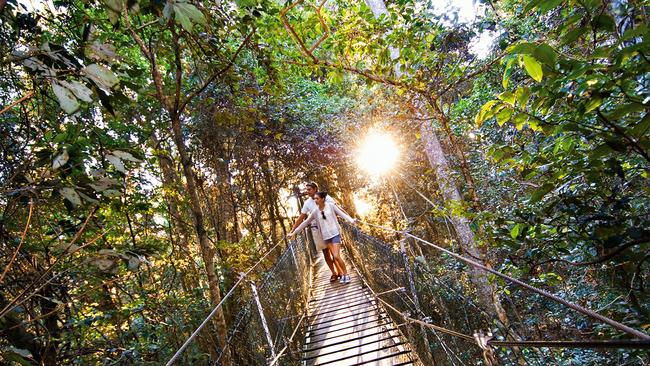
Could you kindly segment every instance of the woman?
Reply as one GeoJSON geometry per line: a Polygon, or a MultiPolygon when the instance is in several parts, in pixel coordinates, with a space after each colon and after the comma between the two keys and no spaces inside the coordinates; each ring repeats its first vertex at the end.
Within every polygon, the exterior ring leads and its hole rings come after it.
{"type": "Polygon", "coordinates": [[[317,220],[323,239],[331,253],[333,261],[342,272],[341,275],[340,283],[346,284],[350,282],[350,278],[345,265],[340,255],[341,235],[337,218],[337,214],[353,224],[356,221],[348,215],[334,204],[325,201],[328,193],[320,191],[316,193],[314,197],[317,206],[301,224],[293,231],[288,236],[293,237],[310,223],[314,220],[317,220]]]}

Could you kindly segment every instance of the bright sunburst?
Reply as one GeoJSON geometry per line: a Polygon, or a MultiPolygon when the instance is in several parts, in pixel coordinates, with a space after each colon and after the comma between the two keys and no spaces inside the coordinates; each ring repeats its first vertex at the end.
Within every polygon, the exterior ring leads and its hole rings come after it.
{"type": "Polygon", "coordinates": [[[374,131],[368,134],[360,146],[357,157],[357,165],[371,175],[376,176],[384,174],[390,170],[396,163],[399,156],[399,150],[397,146],[390,135],[374,131]]]}

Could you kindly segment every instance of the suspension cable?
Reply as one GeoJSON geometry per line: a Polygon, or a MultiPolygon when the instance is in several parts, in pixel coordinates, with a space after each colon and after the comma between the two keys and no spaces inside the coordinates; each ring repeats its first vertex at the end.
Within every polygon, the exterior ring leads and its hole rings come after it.
{"type": "Polygon", "coordinates": [[[650,341],[650,335],[625,325],[586,308],[563,299],[547,291],[538,288],[500,272],[468,258],[450,251],[444,248],[420,238],[405,231],[401,231],[376,225],[363,221],[361,221],[367,224],[384,230],[401,234],[412,238],[420,242],[432,247],[468,264],[481,269],[534,292],[545,297],[562,304],[576,311],[605,323],[619,330],[643,340],[650,341]]]}
{"type": "Polygon", "coordinates": [[[269,249],[252,267],[250,267],[247,271],[243,273],[237,281],[197,328],[188,338],[180,348],[176,352],[166,364],[166,366],[171,366],[199,333],[207,324],[212,317],[216,314],[218,310],[224,303],[234,292],[234,291],[253,270],[273,251],[287,239],[285,238],[269,249]]]}

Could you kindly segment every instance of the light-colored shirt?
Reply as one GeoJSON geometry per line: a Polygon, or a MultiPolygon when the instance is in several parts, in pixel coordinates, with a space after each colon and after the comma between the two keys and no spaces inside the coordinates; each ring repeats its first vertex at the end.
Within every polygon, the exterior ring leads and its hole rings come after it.
{"type": "MultiPolygon", "coordinates": [[[[305,214],[309,215],[313,210],[317,208],[317,204],[313,198],[309,197],[304,203],[302,208],[301,210],[301,214],[305,214]]],[[[335,202],[331,196],[327,195],[325,199],[325,202],[335,204],[335,202]]]]}
{"type": "MultiPolygon", "coordinates": [[[[301,214],[304,214],[309,215],[312,211],[318,207],[314,199],[310,197],[304,202],[304,203],[301,210],[301,214]]],[[[325,199],[325,202],[335,204],[335,202],[331,196],[327,195],[325,199]]],[[[318,223],[317,221],[313,221],[311,227],[317,229],[318,227],[318,223]]]]}
{"type": "Polygon", "coordinates": [[[313,210],[312,210],[307,218],[294,232],[298,232],[302,230],[310,223],[314,221],[318,222],[322,235],[323,240],[328,240],[340,234],[339,224],[336,215],[340,216],[350,223],[354,223],[354,219],[347,214],[333,203],[326,202],[323,210],[322,211],[317,207],[313,210]],[[325,218],[322,217],[324,213],[325,218]]]}

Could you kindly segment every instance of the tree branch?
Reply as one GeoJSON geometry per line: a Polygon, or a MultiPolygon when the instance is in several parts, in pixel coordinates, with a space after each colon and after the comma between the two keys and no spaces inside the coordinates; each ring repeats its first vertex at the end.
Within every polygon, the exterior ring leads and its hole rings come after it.
{"type": "Polygon", "coordinates": [[[174,103],[173,108],[175,113],[178,113],[180,105],[182,81],[182,67],[180,47],[178,36],[178,33],[176,32],[175,25],[173,25],[169,28],[172,34],[172,39],[174,47],[174,54],[176,71],[175,74],[175,84],[174,103]]]}
{"type": "Polygon", "coordinates": [[[143,55],[149,60],[153,79],[158,98],[163,105],[171,114],[172,110],[168,102],[168,99],[164,92],[162,77],[157,69],[156,64],[155,54],[149,50],[140,36],[136,33],[131,24],[128,14],[127,2],[125,0],[122,11],[122,17],[126,27],[132,37],[138,45],[143,55]]]}
{"type": "Polygon", "coordinates": [[[235,53],[226,66],[215,73],[210,77],[199,87],[195,90],[191,92],[184,102],[183,101],[178,109],[179,115],[184,109],[194,98],[200,94],[217,78],[223,74],[231,68],[234,64],[238,56],[248,42],[252,36],[256,31],[254,28],[246,37],[242,42],[238,48],[235,53]]]}
{"type": "Polygon", "coordinates": [[[0,284],[2,284],[5,276],[9,269],[12,265],[19,252],[22,245],[26,236],[30,224],[33,211],[33,201],[31,198],[28,204],[29,206],[29,211],[28,215],[27,222],[24,229],[19,243],[11,259],[5,268],[0,276],[0,284]]]}
{"type": "Polygon", "coordinates": [[[0,115],[6,112],[16,105],[21,103],[27,99],[31,98],[34,94],[34,91],[31,91],[19,99],[11,103],[5,107],[1,110],[0,111],[0,115]]]}
{"type": "Polygon", "coordinates": [[[568,264],[575,266],[585,266],[597,264],[604,262],[617,256],[627,249],[634,246],[650,242],[650,237],[646,237],[629,242],[618,247],[609,253],[595,259],[591,261],[577,262],[573,262],[563,259],[559,258],[555,258],[544,261],[536,264],[535,267],[540,266],[544,264],[555,262],[560,262],[568,264]]]}

